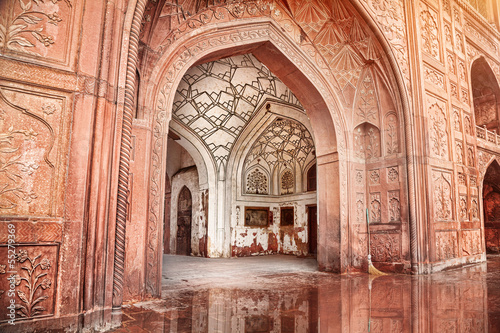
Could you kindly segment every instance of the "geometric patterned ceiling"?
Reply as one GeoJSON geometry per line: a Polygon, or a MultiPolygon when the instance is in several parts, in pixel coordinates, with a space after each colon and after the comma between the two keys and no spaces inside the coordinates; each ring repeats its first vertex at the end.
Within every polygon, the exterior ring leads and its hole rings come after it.
{"type": "Polygon", "coordinates": [[[266,170],[272,175],[277,167],[279,172],[289,167],[294,171],[301,173],[308,164],[315,159],[314,146],[314,142],[312,136],[305,126],[295,120],[289,119],[277,118],[265,130],[254,143],[246,158],[244,169],[245,170],[258,164],[266,170]]]}
{"type": "Polygon", "coordinates": [[[245,127],[254,114],[262,105],[268,99],[303,109],[300,103],[295,96],[282,82],[251,54],[246,54],[218,60],[193,67],[187,71],[177,89],[172,110],[173,119],[183,125],[201,139],[212,154],[219,170],[225,168],[228,157],[234,144],[245,127]]]}

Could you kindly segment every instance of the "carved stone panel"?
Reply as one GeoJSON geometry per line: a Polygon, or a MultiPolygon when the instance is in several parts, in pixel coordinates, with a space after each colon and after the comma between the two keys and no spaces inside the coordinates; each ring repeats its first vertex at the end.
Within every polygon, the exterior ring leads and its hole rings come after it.
{"type": "Polygon", "coordinates": [[[380,185],[380,170],[378,169],[374,170],[371,170],[369,173],[370,181],[370,185],[380,185]]]}
{"type": "Polygon", "coordinates": [[[370,213],[370,223],[377,223],[381,222],[381,198],[380,193],[370,193],[370,202],[369,200],[370,209],[369,207],[370,213]]]}
{"type": "Polygon", "coordinates": [[[257,168],[253,169],[247,176],[246,181],[246,194],[259,194],[268,195],[268,178],[266,174],[257,168]]]}
{"type": "Polygon", "coordinates": [[[287,170],[282,174],[281,179],[281,194],[290,194],[294,192],[294,187],[295,183],[294,180],[294,176],[291,170],[287,170]]]}
{"type": "Polygon", "coordinates": [[[399,127],[398,120],[395,114],[391,113],[386,116],[384,127],[385,137],[385,153],[388,155],[395,154],[399,152],[399,133],[398,129],[399,127]]]}
{"type": "Polygon", "coordinates": [[[422,45],[423,51],[432,57],[438,60],[440,59],[439,45],[438,20],[437,13],[431,9],[427,7],[422,9],[420,13],[421,36],[422,40],[422,45]]]}
{"type": "Polygon", "coordinates": [[[369,159],[376,158],[381,156],[380,137],[380,130],[376,127],[369,123],[365,123],[355,128],[354,133],[354,153],[356,157],[369,159]]]}
{"type": "MultiPolygon", "coordinates": [[[[15,316],[16,320],[29,319],[54,315],[55,308],[58,261],[58,245],[33,245],[15,244],[15,256],[12,255],[14,252],[5,245],[0,245],[0,305],[2,309],[6,309],[13,299],[15,303],[15,316]]],[[[8,319],[6,310],[0,311],[0,322],[8,319]]]]}
{"type": "Polygon", "coordinates": [[[400,260],[401,254],[401,245],[400,234],[386,234],[378,233],[376,234],[371,234],[371,248],[372,260],[378,262],[392,262],[400,260]]]}
{"type": "Polygon", "coordinates": [[[461,221],[465,221],[468,220],[468,213],[467,196],[465,195],[461,195],[459,201],[459,216],[461,221]]]}
{"type": "Polygon", "coordinates": [[[429,125],[430,129],[429,131],[430,141],[430,149],[432,156],[447,160],[448,158],[448,133],[447,128],[446,115],[444,109],[436,102],[429,107],[429,115],[430,121],[429,125]]]}
{"type": "Polygon", "coordinates": [[[355,177],[356,185],[361,186],[365,185],[364,184],[364,181],[363,170],[356,170],[355,173],[355,177]]]}
{"type": "Polygon", "coordinates": [[[433,199],[434,215],[435,219],[439,221],[448,220],[452,220],[452,213],[453,209],[452,204],[452,195],[451,178],[451,174],[443,172],[438,171],[434,171],[432,176],[433,180],[433,199]]]}
{"type": "Polygon", "coordinates": [[[471,196],[470,214],[470,218],[472,221],[477,220],[480,218],[479,215],[479,205],[478,198],[474,196],[472,198],[471,196]]]}
{"type": "Polygon", "coordinates": [[[0,12],[4,14],[0,20],[0,53],[7,54],[12,54],[18,57],[26,57],[36,61],[46,58],[52,63],[57,63],[68,66],[72,60],[70,51],[76,41],[73,37],[77,31],[75,21],[75,14],[80,5],[76,1],[66,0],[39,1],[35,0],[6,0],[0,2],[0,12]]]}
{"type": "Polygon", "coordinates": [[[389,191],[388,194],[388,210],[389,222],[397,222],[401,220],[401,208],[400,195],[400,191],[398,190],[396,191],[389,191]]]}
{"type": "Polygon", "coordinates": [[[365,198],[364,200],[365,194],[363,193],[356,193],[356,221],[358,224],[365,223],[366,219],[365,218],[366,215],[365,210],[365,202],[364,204],[365,198]]]}
{"type": "Polygon", "coordinates": [[[461,132],[461,120],[460,111],[457,109],[455,109],[453,115],[454,113],[454,120],[453,118],[454,127],[455,131],[457,131],[461,132]]]}
{"type": "Polygon", "coordinates": [[[475,166],[475,160],[474,147],[471,145],[467,145],[467,165],[473,167],[475,166]]]}
{"type": "Polygon", "coordinates": [[[478,254],[482,253],[481,248],[481,234],[480,230],[465,230],[463,231],[462,232],[462,255],[464,256],[468,256],[478,254]]]}
{"type": "Polygon", "coordinates": [[[457,254],[457,237],[455,231],[447,231],[445,232],[436,232],[436,252],[437,260],[445,260],[455,258],[457,254]]]}
{"type": "Polygon", "coordinates": [[[387,176],[388,182],[398,182],[399,180],[399,168],[396,166],[392,167],[387,168],[387,176]]]}
{"type": "Polygon", "coordinates": [[[64,118],[65,110],[65,99],[42,93],[0,86],[0,215],[28,215],[47,216],[62,215],[62,193],[64,189],[64,179],[66,167],[64,153],[67,149],[68,120],[64,118]]]}
{"type": "Polygon", "coordinates": [[[460,164],[464,164],[463,161],[463,144],[460,140],[456,140],[456,146],[455,144],[456,152],[456,163],[460,164]]]}

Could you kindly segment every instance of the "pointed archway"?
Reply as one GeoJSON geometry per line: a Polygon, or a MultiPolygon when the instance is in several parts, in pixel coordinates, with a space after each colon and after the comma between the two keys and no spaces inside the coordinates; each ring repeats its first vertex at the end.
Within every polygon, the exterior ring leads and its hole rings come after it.
{"type": "Polygon", "coordinates": [[[485,244],[487,253],[500,253],[500,166],[496,160],[493,161],[488,168],[485,174],[483,182],[483,206],[484,222],[485,244]]]}

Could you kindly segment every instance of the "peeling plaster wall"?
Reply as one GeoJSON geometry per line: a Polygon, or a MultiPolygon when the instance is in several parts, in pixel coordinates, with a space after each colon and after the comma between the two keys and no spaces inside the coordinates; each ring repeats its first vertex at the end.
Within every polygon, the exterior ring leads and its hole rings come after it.
{"type": "Polygon", "coordinates": [[[265,254],[291,254],[301,256],[308,255],[309,250],[307,206],[316,204],[316,192],[311,192],[290,196],[261,198],[249,197],[246,201],[239,200],[234,204],[231,219],[231,242],[232,256],[264,255],[265,254]],[[245,207],[269,207],[269,213],[271,217],[268,227],[255,227],[245,226],[245,207]],[[294,207],[294,226],[280,226],[281,212],[281,207],[294,207]]]}

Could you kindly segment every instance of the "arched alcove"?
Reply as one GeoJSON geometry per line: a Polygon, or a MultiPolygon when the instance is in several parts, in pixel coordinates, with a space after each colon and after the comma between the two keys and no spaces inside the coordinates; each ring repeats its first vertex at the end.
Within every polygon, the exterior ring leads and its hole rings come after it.
{"type": "Polygon", "coordinates": [[[495,76],[486,60],[482,57],[474,61],[471,68],[471,81],[474,109],[475,121],[477,126],[484,127],[491,131],[495,130],[500,133],[500,89],[495,76]]]}
{"type": "Polygon", "coordinates": [[[176,224],[177,228],[176,233],[176,254],[187,255],[191,255],[191,244],[192,222],[192,196],[190,191],[187,186],[183,186],[178,196],[177,205],[177,215],[176,224]]]}
{"type": "Polygon", "coordinates": [[[484,222],[485,244],[487,253],[500,253],[500,166],[496,160],[493,160],[489,167],[487,169],[484,177],[483,186],[483,210],[484,222]]]}

